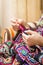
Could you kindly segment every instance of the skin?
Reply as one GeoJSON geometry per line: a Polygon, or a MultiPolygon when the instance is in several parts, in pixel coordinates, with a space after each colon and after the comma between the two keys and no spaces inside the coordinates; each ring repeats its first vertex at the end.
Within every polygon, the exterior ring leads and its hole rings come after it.
{"type": "Polygon", "coordinates": [[[26,20],[20,19],[13,19],[15,20],[11,20],[12,26],[15,31],[18,31],[19,30],[19,26],[22,24],[24,26],[26,22],[24,21],[26,20]]]}
{"type": "MultiPolygon", "coordinates": [[[[26,43],[30,46],[37,45],[43,46],[43,37],[38,33],[34,31],[28,30],[26,31],[24,32],[26,33],[22,33],[22,37],[25,43],[26,43]],[[24,34],[27,33],[29,35],[24,34]]],[[[15,31],[18,31],[19,29],[19,25],[21,25],[21,23],[24,27],[25,21],[22,19],[15,19],[10,22],[12,22],[12,26],[15,31]]],[[[29,28],[29,25],[28,26],[29,28]]]]}
{"type": "Polygon", "coordinates": [[[43,46],[43,37],[38,33],[34,31],[28,30],[26,31],[24,32],[26,33],[22,33],[22,37],[25,43],[26,43],[30,46],[37,45],[43,46]],[[27,33],[29,35],[24,34],[27,33]]]}
{"type": "MultiPolygon", "coordinates": [[[[40,34],[34,31],[31,31],[31,30],[26,30],[26,31],[24,31],[24,33],[22,33],[22,37],[25,43],[27,44],[28,46],[33,46],[33,45],[40,45],[40,46],[43,46],[43,37],[40,34]],[[27,33],[25,34],[25,33],[27,33]],[[27,35],[26,34],[27,34],[27,35]]],[[[12,26],[15,31],[18,31],[19,30],[19,25],[22,24],[24,26],[25,22],[24,20],[21,20],[21,19],[19,20],[19,19],[16,19],[10,22],[12,22],[12,26]]],[[[14,61],[13,65],[20,65],[20,63],[19,62],[18,63],[16,59],[14,61]]],[[[29,28],[29,25],[28,25],[29,28]]]]}

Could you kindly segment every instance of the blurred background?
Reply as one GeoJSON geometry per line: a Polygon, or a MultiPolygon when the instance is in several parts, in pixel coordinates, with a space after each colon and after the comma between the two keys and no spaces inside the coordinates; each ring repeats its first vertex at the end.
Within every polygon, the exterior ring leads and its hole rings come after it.
{"type": "Polygon", "coordinates": [[[43,15],[43,0],[0,0],[0,35],[1,33],[1,32],[4,28],[12,26],[11,25],[11,20],[15,18],[19,18],[24,19],[27,21],[25,22],[30,22],[30,21],[34,22],[39,20],[40,16],[43,15]]]}

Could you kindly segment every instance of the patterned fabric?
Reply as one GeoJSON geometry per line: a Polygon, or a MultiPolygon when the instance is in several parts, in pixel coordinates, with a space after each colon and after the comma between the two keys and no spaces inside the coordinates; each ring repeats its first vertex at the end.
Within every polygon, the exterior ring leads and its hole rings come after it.
{"type": "MultiPolygon", "coordinates": [[[[17,37],[17,35],[15,40],[13,40],[13,42],[11,41],[10,42],[7,42],[2,45],[0,45],[0,65],[43,65],[43,52],[42,52],[43,50],[40,50],[41,49],[41,47],[37,46],[28,47],[24,42],[22,38],[22,33],[25,29],[24,27],[22,28],[22,26],[20,26],[20,29],[21,30],[17,37]],[[15,60],[15,59],[17,59],[15,60]],[[14,44],[13,43],[14,43],[14,44]],[[17,60],[17,61],[16,61],[17,60]]],[[[37,29],[37,32],[41,33],[41,35],[43,34],[42,32],[43,32],[43,30],[40,29],[37,29]]],[[[43,47],[42,48],[43,48],[43,47]]]]}

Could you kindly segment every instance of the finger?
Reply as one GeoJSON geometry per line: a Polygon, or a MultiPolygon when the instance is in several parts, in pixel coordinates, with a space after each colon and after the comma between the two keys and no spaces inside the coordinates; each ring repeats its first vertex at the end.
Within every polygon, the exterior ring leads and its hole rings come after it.
{"type": "Polygon", "coordinates": [[[22,33],[22,37],[27,40],[29,37],[29,35],[25,35],[27,34],[22,33]]]}
{"type": "Polygon", "coordinates": [[[13,18],[15,19],[11,19],[11,21],[18,21],[18,18],[13,18]]]}
{"type": "Polygon", "coordinates": [[[35,33],[35,32],[31,30],[28,30],[24,31],[24,32],[31,35],[35,33]]]}
{"type": "Polygon", "coordinates": [[[25,36],[25,34],[23,34],[23,38],[22,36],[24,42],[29,46],[32,46],[33,45],[30,38],[30,35],[25,36]],[[27,36],[28,36],[28,37],[27,38],[27,36]]]}
{"type": "Polygon", "coordinates": [[[32,28],[36,28],[35,24],[31,22],[26,24],[32,28]]]}
{"type": "Polygon", "coordinates": [[[11,21],[12,24],[17,24],[17,21],[11,21]]]}
{"type": "Polygon", "coordinates": [[[12,21],[12,24],[21,24],[21,20],[20,22],[18,21],[12,21]]]}
{"type": "Polygon", "coordinates": [[[18,23],[15,22],[12,22],[11,25],[14,26],[18,23]]]}
{"type": "Polygon", "coordinates": [[[23,38],[23,40],[26,44],[27,42],[27,40],[23,38]]]}
{"type": "Polygon", "coordinates": [[[10,24],[13,26],[18,26],[20,25],[16,23],[14,24],[10,24]]]}
{"type": "Polygon", "coordinates": [[[14,25],[12,25],[12,27],[14,30],[16,26],[14,25]]]}
{"type": "Polygon", "coordinates": [[[20,22],[24,20],[21,19],[15,19],[10,21],[14,23],[15,22],[20,22]]]}
{"type": "Polygon", "coordinates": [[[26,35],[23,33],[22,36],[24,42],[27,43],[27,39],[28,39],[26,35]]]}
{"type": "Polygon", "coordinates": [[[14,24],[17,23],[18,23],[18,19],[17,18],[10,21],[14,24]]]}
{"type": "Polygon", "coordinates": [[[18,28],[19,26],[19,24],[15,25],[15,24],[11,26],[14,28],[18,28]]]}
{"type": "Polygon", "coordinates": [[[25,22],[26,21],[22,19],[18,19],[18,23],[20,24],[24,24],[25,22]]]}

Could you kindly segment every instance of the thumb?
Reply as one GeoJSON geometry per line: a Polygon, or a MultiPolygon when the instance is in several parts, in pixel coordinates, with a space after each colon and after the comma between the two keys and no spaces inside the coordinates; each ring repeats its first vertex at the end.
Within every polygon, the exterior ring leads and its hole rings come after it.
{"type": "Polygon", "coordinates": [[[24,32],[31,35],[34,34],[34,31],[30,30],[28,30],[24,31],[24,32]]]}
{"type": "Polygon", "coordinates": [[[27,40],[28,39],[30,35],[26,35],[25,33],[22,33],[22,38],[26,39],[27,40]]]}

